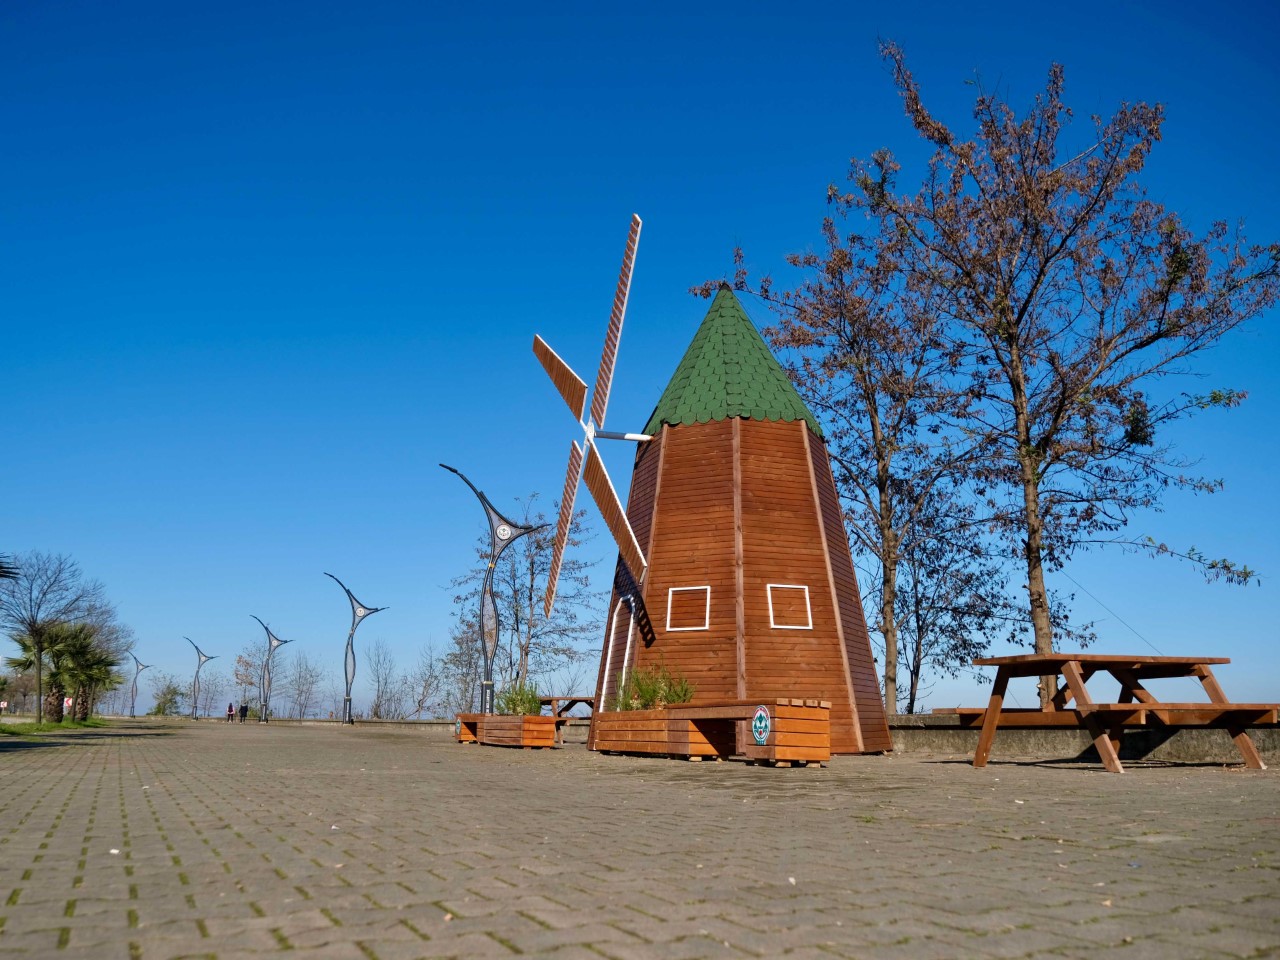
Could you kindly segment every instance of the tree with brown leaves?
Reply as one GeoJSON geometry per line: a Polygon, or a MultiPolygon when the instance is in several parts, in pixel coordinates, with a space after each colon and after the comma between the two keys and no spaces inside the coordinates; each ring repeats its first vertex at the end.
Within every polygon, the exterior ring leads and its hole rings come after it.
{"type": "Polygon", "coordinates": [[[1091,134],[1077,147],[1069,147],[1071,112],[1063,102],[1064,70],[1054,64],[1044,90],[1022,117],[997,97],[980,90],[974,109],[977,132],[964,140],[927,110],[900,47],[882,46],[912,126],[935,148],[924,183],[914,195],[897,193],[898,164],[887,150],[852,166],[853,191],[832,195],[837,208],[868,214],[882,235],[897,237],[906,283],[928,285],[964,406],[952,423],[986,445],[986,455],[972,475],[1024,568],[1036,652],[1052,651],[1055,631],[1044,570],[1059,568],[1076,548],[1113,542],[1179,555],[1200,565],[1209,577],[1247,583],[1255,575],[1246,567],[1121,534],[1134,510],[1157,505],[1166,488],[1215,491],[1221,482],[1189,475],[1162,435],[1172,423],[1205,409],[1235,407],[1245,396],[1236,389],[1157,395],[1156,388],[1236,327],[1273,306],[1280,291],[1280,245],[1249,246],[1241,230],[1219,221],[1198,237],[1176,215],[1148,197],[1138,181],[1165,119],[1160,105],[1122,104],[1110,119],[1092,118],[1091,134]]]}

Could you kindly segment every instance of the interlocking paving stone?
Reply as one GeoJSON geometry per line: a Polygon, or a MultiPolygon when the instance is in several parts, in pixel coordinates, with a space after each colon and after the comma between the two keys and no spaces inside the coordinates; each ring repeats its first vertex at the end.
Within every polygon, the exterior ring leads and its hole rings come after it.
{"type": "Polygon", "coordinates": [[[963,761],[913,756],[837,758],[826,768],[786,769],[593,755],[579,745],[539,752],[461,746],[411,732],[325,726],[136,721],[30,741],[0,740],[0,953],[7,957],[113,960],[248,960],[276,955],[361,960],[540,957],[568,960],[736,958],[1037,958],[1253,957],[1280,954],[1280,774],[1206,765],[1135,764],[1122,776],[1100,774],[1096,765],[1003,762],[978,771],[963,761]]]}

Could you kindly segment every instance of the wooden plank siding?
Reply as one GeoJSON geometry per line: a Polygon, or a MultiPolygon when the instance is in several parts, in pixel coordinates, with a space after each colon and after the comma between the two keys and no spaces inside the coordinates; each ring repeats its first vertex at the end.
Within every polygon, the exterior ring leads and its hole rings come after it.
{"type": "MultiPolygon", "coordinates": [[[[633,592],[629,576],[620,558],[615,566],[614,585],[606,619],[604,640],[596,688],[596,705],[588,732],[588,747],[595,750],[596,725],[594,714],[608,709],[616,695],[616,679],[624,661],[628,637],[634,627],[632,614],[626,605],[619,606],[623,596],[633,592]]],[[[665,429],[661,435],[637,446],[628,500],[627,517],[647,560],[651,563],[653,520],[665,434],[665,429]]],[[[637,648],[642,647],[644,641],[637,630],[632,639],[637,648]]],[[[642,594],[636,602],[643,605],[644,599],[642,594]]]]}
{"type": "Polygon", "coordinates": [[[847,663],[859,719],[864,752],[892,751],[892,745],[875,662],[842,514],[825,443],[813,439],[809,444],[815,482],[839,604],[847,663]]]}
{"type": "Polygon", "coordinates": [[[830,700],[831,750],[837,753],[857,753],[861,748],[841,649],[836,609],[805,441],[806,425],[802,422],[745,421],[742,426],[743,518],[745,563],[744,596],[748,625],[746,645],[750,670],[748,695],[758,697],[786,696],[830,700]],[[812,625],[809,629],[782,629],[772,626],[767,585],[773,583],[807,587],[812,625]]]}
{"type": "MultiPolygon", "coordinates": [[[[629,668],[663,665],[695,685],[694,703],[734,699],[813,698],[830,702],[830,748],[833,753],[875,752],[892,749],[846,536],[825,449],[803,421],[780,422],[739,419],[663,427],[660,435],[637,449],[627,515],[650,565],[641,597],[652,631],[647,643],[638,629],[632,638],[629,668]],[[667,630],[668,590],[709,586],[710,600],[706,630],[667,630]],[[807,588],[809,626],[803,629],[804,598],[799,589],[779,598],[782,626],[771,624],[768,584],[807,588]]],[[[625,607],[612,615],[627,587],[625,570],[618,565],[596,691],[598,712],[612,706],[616,677],[624,661],[631,616],[625,607]]],[[[597,750],[600,746],[594,720],[588,743],[597,750]]]]}

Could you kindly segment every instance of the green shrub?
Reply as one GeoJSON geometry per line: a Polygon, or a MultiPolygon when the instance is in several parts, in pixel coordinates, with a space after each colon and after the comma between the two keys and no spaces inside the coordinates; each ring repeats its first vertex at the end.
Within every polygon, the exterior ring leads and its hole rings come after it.
{"type": "Polygon", "coordinates": [[[668,705],[691,702],[694,694],[694,686],[682,675],[673,675],[662,662],[652,667],[642,667],[632,670],[624,680],[620,672],[616,684],[617,693],[613,705],[613,710],[659,709],[668,705]]]}
{"type": "Polygon", "coordinates": [[[495,708],[499,714],[516,715],[537,715],[541,713],[541,706],[540,696],[535,686],[531,683],[520,684],[516,683],[501,692],[496,699],[495,708]]]}

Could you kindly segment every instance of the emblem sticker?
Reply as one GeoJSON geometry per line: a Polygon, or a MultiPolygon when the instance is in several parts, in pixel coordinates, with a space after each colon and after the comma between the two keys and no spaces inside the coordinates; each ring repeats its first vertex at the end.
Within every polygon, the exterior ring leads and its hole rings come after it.
{"type": "Polygon", "coordinates": [[[771,719],[767,706],[761,705],[756,708],[751,724],[751,730],[757,745],[765,745],[771,731],[771,719]]]}

